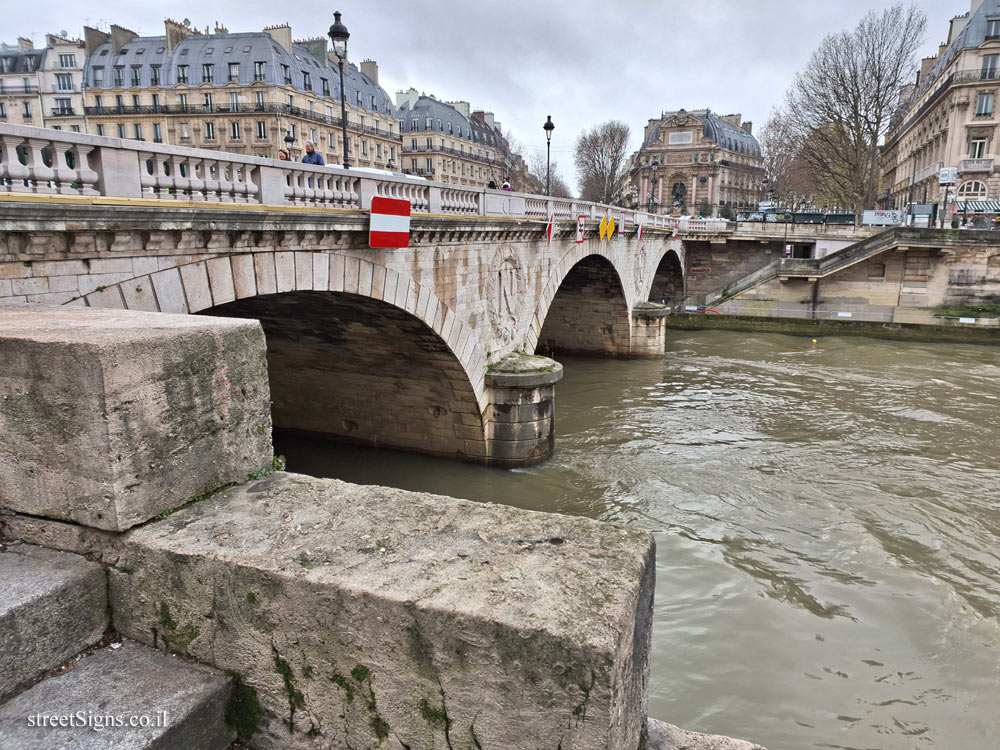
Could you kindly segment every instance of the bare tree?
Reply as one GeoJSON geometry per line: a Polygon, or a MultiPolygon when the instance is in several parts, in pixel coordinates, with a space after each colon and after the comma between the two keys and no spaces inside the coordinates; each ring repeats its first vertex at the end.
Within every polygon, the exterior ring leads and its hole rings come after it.
{"type": "Polygon", "coordinates": [[[926,15],[914,6],[899,3],[880,13],[870,10],[853,31],[828,35],[813,54],[805,68],[798,73],[787,95],[784,110],[791,153],[804,160],[818,184],[818,190],[842,205],[854,207],[856,213],[875,204],[878,181],[879,143],[888,130],[899,96],[900,89],[916,72],[916,50],[922,42],[926,27],[926,15]]]}
{"type": "Polygon", "coordinates": [[[580,186],[580,195],[581,199],[607,203],[621,200],[627,176],[626,162],[630,130],[629,126],[621,121],[610,120],[593,127],[590,131],[582,133],[577,139],[574,159],[580,186]]]}
{"type": "Polygon", "coordinates": [[[782,207],[796,210],[822,202],[837,202],[826,194],[812,167],[800,150],[799,141],[794,135],[786,113],[776,108],[758,135],[763,157],[767,183],[767,197],[774,200],[782,207]]]}
{"type": "MultiPolygon", "coordinates": [[[[527,159],[528,169],[528,182],[531,192],[544,195],[546,184],[546,171],[547,167],[545,155],[541,151],[536,151],[527,159]]],[[[552,196],[559,197],[573,197],[572,192],[560,175],[558,162],[552,161],[550,167],[550,191],[552,196]]]]}

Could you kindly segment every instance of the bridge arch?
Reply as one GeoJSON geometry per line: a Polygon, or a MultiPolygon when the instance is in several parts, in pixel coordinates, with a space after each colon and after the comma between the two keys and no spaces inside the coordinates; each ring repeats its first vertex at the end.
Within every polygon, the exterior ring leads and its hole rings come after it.
{"type": "Polygon", "coordinates": [[[673,306],[681,303],[685,297],[685,280],[682,260],[677,252],[673,249],[668,249],[661,257],[653,272],[648,298],[649,301],[661,303],[673,306]]]}
{"type": "Polygon", "coordinates": [[[215,256],[159,271],[94,291],[81,299],[88,306],[254,318],[260,320],[266,334],[275,426],[319,434],[346,441],[480,461],[488,455],[484,415],[488,399],[484,382],[485,354],[474,333],[431,290],[406,275],[358,257],[327,252],[269,251],[215,256]]]}
{"type": "Polygon", "coordinates": [[[556,352],[628,357],[630,350],[630,316],[626,288],[615,262],[603,249],[595,251],[578,247],[566,254],[560,261],[541,294],[527,342],[529,349],[543,353],[556,352]]]}

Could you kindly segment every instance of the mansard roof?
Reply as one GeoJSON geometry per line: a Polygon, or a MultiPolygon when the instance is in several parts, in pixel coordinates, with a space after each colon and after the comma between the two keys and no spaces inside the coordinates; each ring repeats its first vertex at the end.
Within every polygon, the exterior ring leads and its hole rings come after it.
{"type": "MultiPolygon", "coordinates": [[[[310,91],[305,86],[305,73],[309,74],[312,93],[323,97],[322,79],[327,79],[330,93],[328,98],[339,101],[339,71],[332,63],[317,58],[301,45],[293,44],[291,54],[265,32],[192,35],[180,41],[172,52],[167,51],[166,36],[134,37],[114,56],[111,40],[96,47],[85,63],[84,87],[93,87],[93,68],[104,67],[103,88],[110,88],[113,68],[139,69],[140,87],[151,86],[151,68],[160,66],[160,86],[177,85],[177,67],[188,64],[189,85],[193,87],[201,82],[203,64],[215,64],[214,81],[217,86],[228,81],[230,63],[239,63],[238,84],[245,86],[256,82],[256,62],[264,62],[263,83],[285,85],[283,66],[287,66],[292,86],[304,92],[310,91]]],[[[352,64],[347,64],[344,73],[345,97],[351,106],[395,117],[395,110],[387,93],[352,64]]]]}
{"type": "Polygon", "coordinates": [[[681,111],[666,112],[661,115],[661,119],[650,128],[649,134],[643,145],[642,151],[659,140],[662,127],[667,127],[670,120],[680,116],[685,116],[693,118],[701,122],[704,136],[716,143],[723,149],[756,157],[761,157],[760,147],[755,137],[744,129],[718,117],[707,110],[681,111]]]}
{"type": "Polygon", "coordinates": [[[14,49],[0,50],[0,74],[15,74],[34,73],[43,67],[46,49],[37,49],[27,52],[14,49]]]}
{"type": "Polygon", "coordinates": [[[473,141],[472,126],[469,119],[451,105],[422,94],[411,107],[409,102],[405,102],[397,109],[397,116],[401,124],[401,132],[440,132],[473,141]],[[426,126],[429,117],[431,126],[426,126]],[[413,125],[413,120],[417,121],[415,129],[413,125]]]}

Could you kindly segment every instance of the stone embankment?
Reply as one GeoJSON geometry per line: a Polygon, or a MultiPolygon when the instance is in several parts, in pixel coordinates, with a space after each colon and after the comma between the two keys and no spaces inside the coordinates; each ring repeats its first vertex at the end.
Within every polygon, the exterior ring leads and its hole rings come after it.
{"type": "MultiPolygon", "coordinates": [[[[77,309],[0,312],[0,357],[6,368],[0,383],[0,587],[0,747],[22,750],[59,747],[223,750],[236,738],[259,750],[402,747],[413,750],[558,747],[584,750],[753,749],[749,743],[695,734],[646,719],[655,550],[650,534],[611,524],[379,487],[363,487],[286,473],[273,460],[270,442],[269,397],[262,331],[255,321],[77,309]]],[[[540,389],[550,388],[554,375],[510,366],[495,377],[536,377],[540,389]]],[[[528,415],[545,419],[534,411],[552,394],[542,390],[528,415]]]]}

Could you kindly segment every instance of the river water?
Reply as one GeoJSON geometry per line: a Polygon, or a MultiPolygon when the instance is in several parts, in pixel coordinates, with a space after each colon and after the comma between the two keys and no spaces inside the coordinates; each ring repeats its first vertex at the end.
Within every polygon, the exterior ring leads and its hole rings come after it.
{"type": "Polygon", "coordinates": [[[773,750],[814,748],[991,750],[1000,747],[1000,348],[827,337],[818,340],[778,335],[709,331],[671,334],[662,361],[628,361],[565,358],[565,378],[557,387],[557,455],[529,470],[501,471],[430,458],[278,437],[290,470],[621,522],[655,532],[658,559],[649,714],[685,728],[752,739],[773,750]]]}

